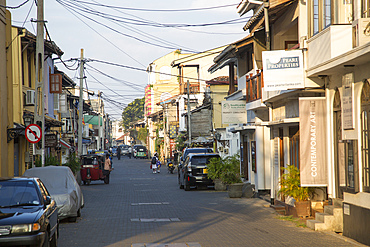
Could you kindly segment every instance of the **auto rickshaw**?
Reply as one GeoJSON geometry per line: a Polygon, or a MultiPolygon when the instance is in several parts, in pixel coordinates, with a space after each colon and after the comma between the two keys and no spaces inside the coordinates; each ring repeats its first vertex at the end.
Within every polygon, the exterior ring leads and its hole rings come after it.
{"type": "Polygon", "coordinates": [[[81,158],[81,170],[80,168],[81,180],[82,180],[84,185],[89,185],[92,181],[99,180],[103,180],[107,185],[107,180],[103,174],[105,159],[105,155],[101,154],[90,154],[86,155],[82,155],[81,158]]]}

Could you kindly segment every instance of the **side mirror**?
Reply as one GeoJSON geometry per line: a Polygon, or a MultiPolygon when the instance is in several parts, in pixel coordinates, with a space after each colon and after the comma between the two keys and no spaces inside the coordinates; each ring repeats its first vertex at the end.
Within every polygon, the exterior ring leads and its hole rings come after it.
{"type": "Polygon", "coordinates": [[[44,200],[45,204],[48,205],[51,203],[51,197],[50,196],[46,196],[46,198],[44,200]]]}

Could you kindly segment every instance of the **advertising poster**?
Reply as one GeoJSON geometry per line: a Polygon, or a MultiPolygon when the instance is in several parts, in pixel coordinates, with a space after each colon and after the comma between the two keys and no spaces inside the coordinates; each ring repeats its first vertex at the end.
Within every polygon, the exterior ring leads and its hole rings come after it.
{"type": "Polygon", "coordinates": [[[313,186],[319,187],[323,186],[327,186],[326,143],[326,107],[325,98],[299,98],[299,111],[300,121],[299,125],[300,133],[300,173],[301,185],[306,187],[313,186]]]}

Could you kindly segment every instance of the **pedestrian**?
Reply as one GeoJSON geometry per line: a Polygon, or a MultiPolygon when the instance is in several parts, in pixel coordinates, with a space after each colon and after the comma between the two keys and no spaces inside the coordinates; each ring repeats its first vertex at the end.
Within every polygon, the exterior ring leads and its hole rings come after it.
{"type": "Polygon", "coordinates": [[[103,174],[106,178],[107,184],[109,184],[109,179],[110,173],[112,169],[111,160],[110,161],[110,156],[107,152],[105,161],[104,165],[104,169],[103,174]]]}
{"type": "Polygon", "coordinates": [[[121,148],[119,145],[117,148],[117,156],[118,160],[120,160],[121,154],[121,148]]]}
{"type": "Polygon", "coordinates": [[[132,152],[132,148],[130,145],[128,148],[128,156],[131,160],[132,152]]]}
{"type": "Polygon", "coordinates": [[[158,153],[156,153],[156,157],[157,159],[156,163],[157,169],[157,173],[161,173],[160,172],[161,163],[158,156],[158,153]]]}
{"type": "Polygon", "coordinates": [[[151,164],[151,168],[153,171],[153,173],[157,173],[157,163],[158,157],[157,159],[158,154],[155,152],[153,157],[152,158],[151,164]]]}
{"type": "Polygon", "coordinates": [[[174,149],[173,158],[174,156],[174,165],[177,166],[178,164],[178,158],[179,154],[176,149],[175,151],[174,149]]]}

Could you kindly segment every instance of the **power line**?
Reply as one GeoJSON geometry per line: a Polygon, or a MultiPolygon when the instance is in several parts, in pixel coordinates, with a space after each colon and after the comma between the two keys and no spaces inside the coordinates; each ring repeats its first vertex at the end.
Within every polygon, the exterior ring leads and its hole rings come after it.
{"type": "Polygon", "coordinates": [[[0,5],[0,7],[6,8],[9,9],[16,9],[21,7],[26,4],[26,3],[30,1],[31,0],[26,0],[26,1],[22,3],[17,6],[8,6],[0,5]]]}
{"type": "Polygon", "coordinates": [[[180,9],[152,9],[136,8],[124,7],[108,5],[100,4],[96,4],[88,2],[76,0],[72,0],[75,2],[85,3],[87,4],[94,5],[102,7],[117,9],[121,9],[138,11],[157,12],[178,12],[195,11],[199,11],[206,10],[223,8],[227,7],[236,6],[238,5],[238,3],[226,5],[217,6],[200,8],[180,9]]]}

